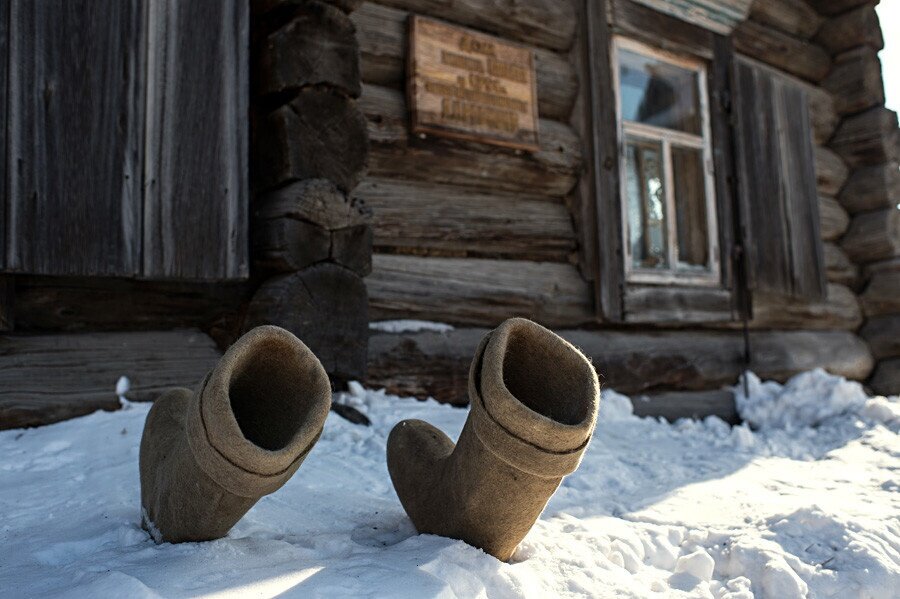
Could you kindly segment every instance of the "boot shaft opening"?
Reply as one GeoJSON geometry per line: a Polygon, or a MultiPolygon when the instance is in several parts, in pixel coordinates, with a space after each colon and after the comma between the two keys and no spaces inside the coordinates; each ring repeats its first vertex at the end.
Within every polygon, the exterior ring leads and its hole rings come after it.
{"type": "Polygon", "coordinates": [[[586,370],[592,367],[551,333],[540,329],[521,327],[510,331],[503,359],[503,382],[510,393],[528,408],[560,424],[575,425],[582,423],[588,417],[593,405],[592,398],[585,395],[592,390],[591,373],[586,370]]]}
{"type": "Polygon", "coordinates": [[[294,348],[279,338],[270,338],[254,346],[250,354],[244,357],[233,372],[229,387],[229,398],[232,411],[241,432],[248,441],[266,450],[277,451],[287,446],[307,419],[311,410],[315,407],[316,399],[310,391],[322,382],[317,379],[314,363],[307,364],[294,348]]]}

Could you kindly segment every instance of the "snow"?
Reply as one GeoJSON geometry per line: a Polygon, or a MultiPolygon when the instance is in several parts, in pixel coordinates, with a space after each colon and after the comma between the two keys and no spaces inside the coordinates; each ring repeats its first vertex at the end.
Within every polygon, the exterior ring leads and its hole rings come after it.
{"type": "Polygon", "coordinates": [[[370,322],[369,327],[370,330],[389,333],[402,333],[428,331],[444,333],[454,330],[454,326],[443,323],[419,320],[387,320],[370,322]]]}
{"type": "Polygon", "coordinates": [[[900,585],[900,398],[868,398],[855,383],[817,371],[800,375],[783,386],[750,378],[751,397],[740,399],[740,412],[753,424],[731,427],[717,418],[673,423],[633,416],[628,398],[604,389],[599,427],[578,471],[566,479],[509,564],[501,562],[457,540],[416,534],[392,490],[384,459],[385,440],[392,426],[401,418],[423,418],[456,437],[468,413],[463,409],[395,397],[354,384],[339,400],[366,413],[373,426],[356,426],[332,414],[316,447],[295,476],[279,491],[262,499],[224,539],[206,543],[156,545],[139,525],[138,446],[148,404],[129,403],[117,413],[100,413],[42,428],[0,432],[0,597],[337,597],[711,597],[725,599],[814,597],[821,598],[897,598],[900,585]]]}

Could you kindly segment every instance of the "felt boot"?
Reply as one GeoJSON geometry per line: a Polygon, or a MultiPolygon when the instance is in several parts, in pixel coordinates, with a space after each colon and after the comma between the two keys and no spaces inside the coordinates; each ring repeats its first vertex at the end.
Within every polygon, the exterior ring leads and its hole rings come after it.
{"type": "Polygon", "coordinates": [[[147,417],[140,448],[140,476],[143,525],[157,542],[205,541],[222,537],[261,497],[278,489],[294,474],[320,436],[332,400],[329,379],[317,357],[290,332],[275,326],[260,326],[248,332],[231,347],[193,392],[183,388],[170,391],[156,400],[147,417]]]}
{"type": "Polygon", "coordinates": [[[388,438],[387,457],[390,476],[403,506],[419,533],[435,534],[462,540],[506,561],[533,525],[564,476],[576,470],[594,429],[599,400],[599,385],[593,366],[576,348],[552,332],[528,320],[517,318],[508,320],[486,336],[479,345],[469,372],[470,412],[456,446],[443,432],[420,420],[405,420],[396,425],[388,438]]]}

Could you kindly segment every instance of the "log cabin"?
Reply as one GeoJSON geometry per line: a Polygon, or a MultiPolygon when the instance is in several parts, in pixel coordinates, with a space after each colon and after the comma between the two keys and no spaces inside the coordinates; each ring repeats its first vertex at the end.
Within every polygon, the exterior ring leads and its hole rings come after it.
{"type": "Polygon", "coordinates": [[[816,367],[865,383],[874,393],[900,394],[900,138],[896,113],[886,109],[878,53],[884,43],[873,0],[47,0],[7,0],[0,10],[0,428],[35,426],[121,405],[118,396],[149,401],[168,386],[193,386],[240,333],[260,323],[275,323],[296,333],[317,353],[338,388],[353,379],[396,394],[465,405],[469,361],[482,334],[510,316],[525,316],[557,331],[591,357],[605,387],[633,395],[638,414],[737,419],[730,387],[746,369],[777,381],[816,367]],[[452,325],[409,329],[382,323],[413,319],[452,325]]]}

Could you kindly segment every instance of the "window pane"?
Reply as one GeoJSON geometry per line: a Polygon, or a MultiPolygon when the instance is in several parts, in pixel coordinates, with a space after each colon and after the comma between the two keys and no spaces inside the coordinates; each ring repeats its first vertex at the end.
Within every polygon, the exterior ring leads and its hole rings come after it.
{"type": "Polygon", "coordinates": [[[665,62],[624,49],[619,50],[619,68],[622,108],[622,118],[626,120],[701,135],[698,96],[697,73],[665,62]]]}
{"type": "Polygon", "coordinates": [[[666,248],[665,196],[662,160],[662,149],[659,143],[634,140],[629,140],[626,145],[626,190],[627,194],[630,244],[633,264],[634,268],[668,268],[668,263],[666,248]]]}
{"type": "Polygon", "coordinates": [[[677,233],[678,261],[681,268],[687,267],[701,269],[708,267],[709,259],[709,245],[702,152],[697,150],[672,146],[671,150],[673,174],[677,233]]]}

